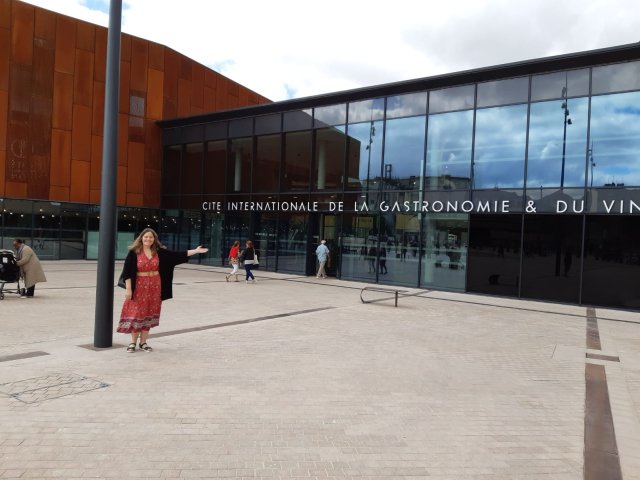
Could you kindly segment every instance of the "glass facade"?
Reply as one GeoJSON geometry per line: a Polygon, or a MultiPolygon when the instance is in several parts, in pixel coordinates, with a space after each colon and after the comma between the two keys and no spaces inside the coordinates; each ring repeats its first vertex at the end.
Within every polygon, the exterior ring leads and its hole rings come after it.
{"type": "MultiPolygon", "coordinates": [[[[313,253],[320,239],[325,237],[332,252],[329,274],[337,277],[369,282],[458,291],[465,291],[573,303],[632,306],[640,296],[632,281],[612,280],[624,269],[623,279],[640,272],[637,250],[628,239],[640,218],[640,87],[637,81],[638,61],[554,71],[392,94],[314,105],[312,99],[302,108],[243,119],[244,130],[231,129],[235,120],[228,120],[226,140],[215,141],[220,175],[226,171],[226,189],[203,190],[203,201],[210,201],[212,193],[222,198],[217,227],[221,230],[219,250],[224,254],[233,240],[254,239],[262,256],[261,269],[312,275],[316,267],[313,253]],[[605,268],[612,278],[606,289],[598,289],[598,268],[605,268]],[[317,202],[314,211],[286,211],[296,202],[317,202]],[[230,202],[254,202],[255,206],[238,213],[229,208],[230,202]],[[257,204],[278,203],[272,212],[261,211],[257,204]]],[[[171,173],[177,151],[181,162],[191,162],[191,144],[165,146],[165,171],[171,173]]],[[[175,190],[166,190],[163,206],[173,206],[175,190]]],[[[184,197],[196,193],[183,181],[188,190],[177,192],[183,206],[184,197]]],[[[204,177],[205,186],[217,181],[204,177]]],[[[196,158],[189,169],[199,169],[196,158]]]]}

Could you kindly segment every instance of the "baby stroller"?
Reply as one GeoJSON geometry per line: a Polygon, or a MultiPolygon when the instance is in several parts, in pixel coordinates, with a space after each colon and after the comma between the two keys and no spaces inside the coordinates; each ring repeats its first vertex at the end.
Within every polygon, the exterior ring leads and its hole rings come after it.
{"type": "Polygon", "coordinates": [[[25,289],[20,287],[20,279],[21,275],[20,268],[17,264],[14,254],[11,250],[0,250],[0,300],[4,299],[5,293],[14,293],[20,295],[25,294],[25,289]],[[15,290],[5,290],[5,283],[17,283],[17,286],[15,290]]]}

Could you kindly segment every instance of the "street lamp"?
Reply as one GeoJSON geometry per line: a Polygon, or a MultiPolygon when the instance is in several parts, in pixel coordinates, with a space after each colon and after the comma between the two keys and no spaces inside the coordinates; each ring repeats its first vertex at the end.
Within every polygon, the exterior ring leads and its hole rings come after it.
{"type": "Polygon", "coordinates": [[[369,195],[370,173],[370,168],[371,154],[373,139],[375,135],[375,127],[374,122],[375,121],[371,120],[370,131],[369,141],[367,146],[365,147],[368,152],[368,157],[366,187],[366,201],[368,207],[369,201],[369,195]]]}
{"type": "Polygon", "coordinates": [[[591,169],[591,173],[590,188],[593,188],[593,170],[596,165],[594,161],[593,154],[593,141],[591,145],[591,148],[588,149],[589,160],[591,169]]]}
{"type": "Polygon", "coordinates": [[[572,124],[571,118],[569,118],[569,114],[567,92],[567,86],[563,87],[561,96],[563,100],[561,107],[564,113],[563,126],[563,141],[562,160],[561,177],[560,186],[562,191],[564,185],[565,167],[566,145],[566,140],[567,126],[572,124]]]}

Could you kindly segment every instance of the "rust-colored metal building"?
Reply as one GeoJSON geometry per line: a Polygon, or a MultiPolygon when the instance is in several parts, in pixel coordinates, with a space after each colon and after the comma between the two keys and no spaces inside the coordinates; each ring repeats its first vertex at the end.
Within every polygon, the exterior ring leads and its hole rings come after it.
{"type": "MultiPolygon", "coordinates": [[[[0,197],[9,198],[97,204],[100,199],[107,29],[15,0],[0,0],[0,197]]],[[[117,203],[122,206],[159,208],[161,199],[162,146],[160,128],[154,123],[159,120],[266,103],[270,100],[165,46],[123,33],[121,44],[121,63],[117,203]]]]}

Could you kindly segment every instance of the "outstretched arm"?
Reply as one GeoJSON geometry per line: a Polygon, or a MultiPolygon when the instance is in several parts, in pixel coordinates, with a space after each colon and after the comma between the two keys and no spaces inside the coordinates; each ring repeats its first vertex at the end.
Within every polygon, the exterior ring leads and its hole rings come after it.
{"type": "Polygon", "coordinates": [[[190,250],[187,251],[187,255],[190,256],[192,256],[196,254],[200,254],[207,253],[209,249],[201,246],[198,246],[197,248],[190,250]]]}

